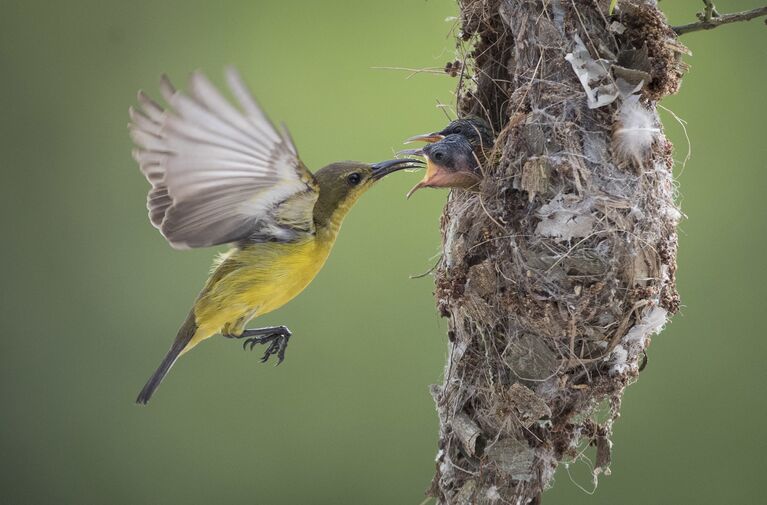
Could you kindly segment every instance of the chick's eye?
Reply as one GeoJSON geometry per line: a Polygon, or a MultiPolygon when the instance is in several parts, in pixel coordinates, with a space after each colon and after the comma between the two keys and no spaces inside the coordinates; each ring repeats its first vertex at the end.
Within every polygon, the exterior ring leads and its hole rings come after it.
{"type": "Polygon", "coordinates": [[[351,173],[347,178],[349,185],[354,186],[358,185],[361,181],[361,175],[358,173],[351,173]]]}
{"type": "Polygon", "coordinates": [[[433,156],[435,161],[441,161],[444,157],[443,153],[440,151],[438,151],[433,154],[433,156]]]}

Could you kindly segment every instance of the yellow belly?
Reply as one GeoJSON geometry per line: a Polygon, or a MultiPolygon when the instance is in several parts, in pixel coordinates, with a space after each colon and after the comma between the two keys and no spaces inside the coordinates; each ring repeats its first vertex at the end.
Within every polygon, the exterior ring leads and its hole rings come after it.
{"type": "Polygon", "coordinates": [[[256,244],[230,251],[212,274],[194,306],[194,312],[198,330],[184,352],[210,336],[223,332],[240,334],[249,320],[277,309],[302,292],[314,278],[325,263],[333,244],[334,240],[318,240],[313,237],[304,241],[293,243],[270,243],[256,244]]]}

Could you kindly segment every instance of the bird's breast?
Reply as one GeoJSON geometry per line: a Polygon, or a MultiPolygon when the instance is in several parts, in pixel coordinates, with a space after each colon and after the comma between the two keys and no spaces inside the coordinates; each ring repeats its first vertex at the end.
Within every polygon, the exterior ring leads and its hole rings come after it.
{"type": "Polygon", "coordinates": [[[281,307],[303,291],[319,272],[327,259],[335,240],[320,240],[314,236],[306,240],[293,243],[269,243],[253,244],[231,252],[213,274],[195,306],[195,314],[198,321],[219,331],[227,324],[265,314],[281,307]],[[221,269],[226,269],[225,275],[217,275],[221,269]]]}

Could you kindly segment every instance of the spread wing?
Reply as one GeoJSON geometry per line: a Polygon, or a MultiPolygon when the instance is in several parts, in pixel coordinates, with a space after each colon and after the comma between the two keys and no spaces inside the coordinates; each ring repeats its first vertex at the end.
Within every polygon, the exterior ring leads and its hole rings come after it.
{"type": "Polygon", "coordinates": [[[317,182],[300,160],[287,130],[278,131],[259,107],[235,69],[227,69],[227,82],[242,110],[233,107],[201,72],[195,72],[190,79],[188,95],[176,90],[165,76],[161,83],[161,92],[170,109],[165,110],[143,93],[139,93],[140,110],[130,109],[130,132],[136,146],[133,155],[152,187],[147,202],[151,222],[175,248],[196,248],[246,240],[255,241],[289,241],[314,231],[312,213],[318,194],[317,182]]]}

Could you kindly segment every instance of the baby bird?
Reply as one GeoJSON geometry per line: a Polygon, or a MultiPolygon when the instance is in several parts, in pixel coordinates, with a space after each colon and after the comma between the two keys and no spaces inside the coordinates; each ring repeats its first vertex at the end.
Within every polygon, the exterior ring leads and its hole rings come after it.
{"type": "Polygon", "coordinates": [[[409,191],[408,198],[417,190],[424,187],[436,188],[447,187],[454,187],[467,189],[475,187],[481,179],[480,167],[494,146],[494,137],[489,123],[478,117],[468,117],[453,121],[441,131],[414,136],[407,139],[405,143],[421,141],[430,143],[421,149],[403,151],[399,154],[419,155],[427,158],[427,170],[424,179],[409,191]]]}
{"type": "Polygon", "coordinates": [[[427,161],[426,173],[423,179],[407,193],[407,199],[420,188],[442,188],[447,187],[469,189],[475,187],[481,179],[479,168],[479,160],[470,143],[464,136],[457,134],[450,134],[437,142],[429,144],[413,153],[424,156],[427,161]]]}
{"type": "Polygon", "coordinates": [[[418,141],[431,143],[443,140],[446,136],[455,134],[460,135],[466,138],[481,161],[483,161],[493,148],[494,142],[494,136],[493,131],[489,124],[482,118],[474,116],[453,120],[441,131],[418,135],[406,139],[405,144],[418,141]]]}

